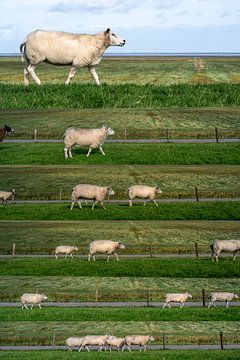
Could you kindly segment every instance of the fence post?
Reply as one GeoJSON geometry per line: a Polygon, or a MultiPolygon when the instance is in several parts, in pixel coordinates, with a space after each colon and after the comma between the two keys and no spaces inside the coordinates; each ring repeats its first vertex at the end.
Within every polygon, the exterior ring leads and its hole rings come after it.
{"type": "Polygon", "coordinates": [[[219,142],[218,133],[218,128],[215,128],[215,134],[216,142],[218,143],[219,142]]]}
{"type": "Polygon", "coordinates": [[[99,293],[97,288],[96,290],[95,295],[95,302],[97,305],[99,293]]]}
{"type": "Polygon", "coordinates": [[[225,349],[224,348],[223,339],[223,333],[221,330],[220,335],[220,342],[221,350],[225,349]]]}
{"type": "Polygon", "coordinates": [[[166,131],[167,143],[169,143],[169,129],[167,127],[166,131]]]}
{"type": "Polygon", "coordinates": [[[207,306],[206,305],[205,300],[205,289],[202,289],[202,299],[203,307],[207,306]]]}
{"type": "Polygon", "coordinates": [[[16,252],[16,243],[13,243],[12,254],[13,258],[15,256],[16,252]]]}
{"type": "Polygon", "coordinates": [[[62,188],[60,188],[59,199],[62,200],[62,188]]]}
{"type": "Polygon", "coordinates": [[[127,129],[125,127],[124,132],[124,140],[126,143],[127,135],[127,129]]]}
{"type": "Polygon", "coordinates": [[[38,140],[37,139],[37,129],[34,129],[34,141],[38,140]]]}
{"type": "Polygon", "coordinates": [[[199,202],[198,189],[199,188],[195,187],[195,193],[196,201],[199,202]]]}
{"type": "Polygon", "coordinates": [[[153,256],[153,251],[152,244],[151,242],[149,246],[150,258],[154,257],[153,256]]]}
{"type": "Polygon", "coordinates": [[[147,290],[147,305],[149,308],[150,304],[150,290],[147,290]]]}
{"type": "Polygon", "coordinates": [[[163,350],[167,349],[166,348],[166,344],[165,333],[163,333],[163,350]]]}
{"type": "Polygon", "coordinates": [[[54,332],[52,339],[52,344],[54,351],[55,349],[55,344],[56,336],[54,332]]]}
{"type": "Polygon", "coordinates": [[[198,259],[199,254],[198,253],[198,245],[195,241],[195,250],[196,258],[198,259]]]}

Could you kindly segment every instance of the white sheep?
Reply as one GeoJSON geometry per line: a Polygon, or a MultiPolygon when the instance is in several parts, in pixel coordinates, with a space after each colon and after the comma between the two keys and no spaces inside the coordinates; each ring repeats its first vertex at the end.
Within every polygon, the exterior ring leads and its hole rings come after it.
{"type": "Polygon", "coordinates": [[[8,200],[12,199],[10,200],[14,201],[14,197],[16,194],[15,189],[11,190],[13,191],[0,191],[0,200],[2,200],[2,205],[3,203],[7,204],[8,200]]]}
{"type": "Polygon", "coordinates": [[[87,156],[88,157],[93,149],[99,148],[103,156],[105,154],[102,147],[108,135],[114,135],[115,132],[110,127],[102,126],[102,128],[88,129],[73,127],[68,128],[63,136],[65,145],[64,152],[65,160],[69,157],[72,158],[72,154],[71,149],[73,145],[81,146],[85,146],[90,147],[88,151],[87,156]]]}
{"type": "Polygon", "coordinates": [[[41,302],[48,299],[46,295],[44,294],[32,294],[26,293],[21,296],[22,309],[26,308],[27,310],[28,308],[27,304],[28,305],[31,305],[31,310],[35,304],[36,307],[38,305],[41,310],[41,302]]]}
{"type": "Polygon", "coordinates": [[[82,344],[79,350],[80,351],[83,349],[81,348],[86,348],[89,352],[89,346],[99,346],[99,351],[101,351],[103,347],[106,349],[106,343],[109,336],[110,335],[88,335],[83,338],[82,344]]]}
{"type": "Polygon", "coordinates": [[[78,347],[79,351],[82,344],[83,338],[75,337],[70,337],[66,339],[66,345],[68,346],[68,350],[71,351],[72,351],[73,346],[74,347],[78,347]]]}
{"type": "Polygon", "coordinates": [[[158,206],[157,201],[156,203],[155,196],[158,194],[162,194],[162,191],[159,186],[154,186],[154,187],[143,185],[133,185],[127,189],[126,194],[128,193],[129,197],[129,206],[132,206],[132,200],[137,197],[137,198],[141,198],[145,199],[144,206],[146,205],[148,198],[150,202],[151,200],[156,204],[154,205],[158,206]]]}
{"type": "Polygon", "coordinates": [[[117,348],[118,352],[121,348],[122,350],[123,351],[125,343],[125,338],[121,338],[113,336],[109,336],[106,342],[106,346],[107,345],[109,346],[109,350],[111,351],[113,347],[117,348]]]}
{"type": "Polygon", "coordinates": [[[229,302],[233,300],[234,298],[238,299],[238,295],[233,293],[227,292],[212,292],[209,297],[210,298],[210,302],[208,306],[209,309],[212,305],[215,307],[216,307],[215,301],[222,301],[226,303],[226,305],[227,309],[229,306],[229,302]]]}
{"type": "Polygon", "coordinates": [[[107,254],[107,260],[108,262],[111,255],[115,255],[117,259],[118,262],[119,260],[117,253],[117,250],[120,249],[124,249],[125,247],[123,243],[119,241],[117,242],[109,240],[97,240],[90,243],[89,250],[88,261],[90,261],[92,256],[94,262],[95,260],[95,254],[107,254]]]}
{"type": "Polygon", "coordinates": [[[170,303],[171,302],[177,302],[181,303],[180,308],[182,308],[183,307],[185,303],[188,298],[192,298],[192,295],[187,292],[185,293],[172,293],[166,294],[166,297],[165,302],[163,306],[164,309],[167,304],[169,308],[171,308],[170,303]]]}
{"type": "Polygon", "coordinates": [[[60,254],[65,255],[65,260],[69,254],[70,255],[72,259],[73,257],[73,253],[74,251],[78,251],[78,247],[74,246],[65,245],[65,246],[63,245],[61,246],[57,246],[55,249],[55,258],[58,259],[58,258],[57,254],[58,255],[60,254]]]}
{"type": "Polygon", "coordinates": [[[75,186],[72,190],[72,200],[71,209],[72,211],[75,202],[78,202],[80,209],[82,209],[82,205],[81,204],[82,200],[93,200],[92,210],[93,210],[96,203],[100,202],[102,206],[106,211],[106,209],[103,204],[103,201],[106,197],[108,195],[110,196],[115,194],[115,193],[111,187],[104,187],[95,185],[85,184],[80,184],[75,186]]]}
{"type": "Polygon", "coordinates": [[[129,351],[131,351],[130,345],[139,345],[140,347],[140,352],[143,348],[145,352],[146,350],[146,345],[149,341],[153,341],[156,339],[151,335],[135,335],[131,336],[126,336],[125,339],[125,343],[127,346],[129,351]]]}
{"type": "Polygon", "coordinates": [[[235,260],[237,252],[238,251],[240,251],[240,240],[215,240],[210,246],[210,248],[212,252],[212,258],[213,262],[215,257],[216,261],[217,262],[218,262],[218,258],[221,252],[221,251],[225,251],[232,252],[233,254],[233,260],[235,260]]]}

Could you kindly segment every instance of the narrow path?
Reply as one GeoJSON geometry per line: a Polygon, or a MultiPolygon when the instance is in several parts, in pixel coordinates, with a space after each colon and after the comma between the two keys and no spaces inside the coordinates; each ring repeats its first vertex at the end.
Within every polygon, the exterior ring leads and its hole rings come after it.
{"type": "MultiPolygon", "coordinates": [[[[168,139],[170,140],[164,139],[120,139],[106,140],[105,143],[215,143],[217,142],[215,138],[211,138],[213,139],[168,139]]],[[[63,143],[63,139],[36,139],[38,140],[30,139],[5,139],[4,142],[7,143],[63,143]]],[[[221,143],[236,143],[240,142],[240,138],[230,138],[228,139],[219,139],[218,142],[221,143]]]]}

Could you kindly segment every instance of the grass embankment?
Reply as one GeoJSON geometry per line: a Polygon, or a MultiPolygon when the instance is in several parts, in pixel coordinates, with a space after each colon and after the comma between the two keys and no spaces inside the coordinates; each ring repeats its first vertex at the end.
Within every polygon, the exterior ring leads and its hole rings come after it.
{"type": "MultiPolygon", "coordinates": [[[[181,350],[175,351],[174,350],[161,352],[152,351],[148,350],[147,352],[138,352],[137,354],[134,352],[131,353],[127,352],[96,353],[96,352],[87,353],[83,352],[81,354],[81,359],[95,360],[98,359],[135,359],[136,357],[141,360],[141,359],[154,360],[156,359],[173,360],[235,360],[239,354],[239,350],[233,350],[217,351],[213,350],[197,351],[185,351],[181,350]]],[[[0,359],[23,360],[58,360],[79,359],[79,353],[77,352],[72,353],[64,351],[28,351],[30,352],[22,351],[2,351],[0,354],[0,359]]]]}
{"type": "Polygon", "coordinates": [[[9,124],[15,129],[15,133],[12,133],[9,139],[34,139],[34,129],[37,129],[37,139],[61,139],[66,129],[71,126],[90,128],[100,127],[104,124],[111,127],[115,130],[115,135],[110,137],[110,139],[155,138],[159,138],[166,139],[168,134],[169,138],[186,138],[190,137],[199,138],[215,138],[215,128],[218,128],[218,137],[239,137],[239,125],[240,109],[237,107],[215,107],[211,108],[182,108],[126,109],[66,109],[58,110],[54,109],[50,110],[1,110],[1,118],[3,123],[9,124]]]}
{"type": "Polygon", "coordinates": [[[114,260],[107,262],[104,260],[98,260],[96,263],[78,259],[57,259],[53,258],[49,259],[34,259],[30,258],[26,259],[19,258],[15,259],[1,259],[0,264],[0,275],[22,276],[26,275],[43,276],[90,276],[141,277],[156,277],[154,276],[185,278],[191,277],[202,278],[200,277],[232,278],[239,275],[240,267],[240,261],[236,260],[235,262],[231,259],[221,259],[220,264],[213,263],[210,257],[207,259],[156,259],[122,259],[117,264],[114,260]]]}
{"type": "Polygon", "coordinates": [[[240,166],[218,165],[198,166],[143,166],[93,165],[81,165],[77,166],[38,166],[27,166],[1,167],[2,180],[1,181],[1,189],[14,188],[17,193],[16,200],[59,200],[59,198],[70,201],[72,189],[76,184],[83,183],[87,184],[91,183],[103,186],[110,186],[114,189],[115,195],[110,199],[128,199],[126,192],[130,185],[137,184],[147,184],[151,186],[159,185],[164,193],[156,197],[161,198],[195,198],[195,187],[198,187],[198,194],[199,198],[230,197],[240,197],[239,185],[240,181],[240,166]]]}
{"type": "Polygon", "coordinates": [[[79,254],[87,254],[89,243],[97,239],[110,239],[124,242],[126,249],[123,253],[141,253],[150,254],[150,245],[151,243],[153,253],[161,253],[168,252],[172,253],[195,252],[195,243],[197,243],[199,252],[210,252],[209,244],[216,239],[236,239],[240,237],[240,223],[235,221],[126,221],[105,221],[103,226],[102,222],[86,220],[88,221],[61,222],[63,221],[43,221],[39,222],[29,221],[0,221],[0,254],[12,254],[12,247],[13,241],[16,245],[16,254],[53,254],[55,247],[62,244],[71,245],[76,245],[79,249],[79,254]]]}
{"type": "Polygon", "coordinates": [[[48,84],[40,86],[32,85],[31,86],[2,84],[0,86],[0,109],[51,109],[55,108],[62,109],[95,108],[145,108],[168,107],[183,107],[240,106],[240,84],[229,84],[225,83],[205,85],[198,84],[194,85],[185,84],[165,86],[158,86],[150,84],[146,85],[138,85],[129,83],[113,85],[103,85],[100,87],[90,84],[75,84],[67,86],[63,84],[59,85],[48,84]]]}
{"type": "Polygon", "coordinates": [[[57,143],[52,143],[44,144],[40,143],[22,144],[1,143],[1,165],[77,165],[82,164],[91,165],[102,164],[111,165],[168,165],[205,165],[209,164],[214,165],[240,165],[240,144],[236,143],[206,144],[175,144],[171,143],[131,144],[127,144],[123,143],[119,144],[104,144],[105,157],[98,150],[94,151],[87,159],[87,148],[73,148],[73,158],[64,159],[63,149],[65,144],[57,143]]]}

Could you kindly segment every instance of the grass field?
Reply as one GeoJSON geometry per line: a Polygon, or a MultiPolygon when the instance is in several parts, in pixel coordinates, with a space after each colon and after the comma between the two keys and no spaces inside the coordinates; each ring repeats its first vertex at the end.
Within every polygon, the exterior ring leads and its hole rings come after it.
{"type": "Polygon", "coordinates": [[[86,221],[63,222],[51,221],[43,221],[39,222],[29,221],[0,221],[0,254],[11,254],[13,241],[16,245],[16,254],[52,254],[55,246],[65,244],[70,245],[75,244],[79,249],[79,254],[87,254],[89,243],[97,239],[111,239],[114,241],[123,241],[127,249],[122,253],[149,253],[151,243],[153,253],[172,252],[172,253],[195,252],[195,243],[198,243],[199,252],[210,252],[209,244],[216,239],[236,239],[240,237],[240,223],[236,221],[146,221],[104,221],[104,227],[101,221],[86,221]]]}
{"type": "Polygon", "coordinates": [[[235,165],[240,165],[240,143],[187,144],[161,143],[117,144],[105,144],[104,148],[106,156],[102,155],[99,150],[93,151],[91,155],[87,158],[87,148],[73,148],[73,158],[64,159],[63,149],[65,144],[57,143],[53,143],[43,144],[39,143],[23,144],[12,144],[3,142],[0,149],[1,155],[0,165],[86,165],[175,165],[235,165]]]}

